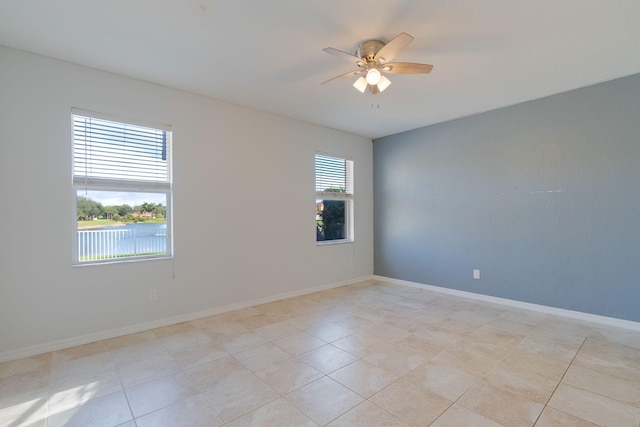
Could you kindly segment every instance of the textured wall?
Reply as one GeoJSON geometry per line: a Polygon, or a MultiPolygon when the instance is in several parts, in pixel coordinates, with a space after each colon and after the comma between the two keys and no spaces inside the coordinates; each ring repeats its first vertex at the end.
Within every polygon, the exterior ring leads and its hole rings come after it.
{"type": "Polygon", "coordinates": [[[640,322],[640,74],[624,78],[510,107],[379,139],[374,141],[374,197],[375,273],[383,276],[640,322]],[[473,280],[472,270],[481,269],[481,280],[473,280]]]}

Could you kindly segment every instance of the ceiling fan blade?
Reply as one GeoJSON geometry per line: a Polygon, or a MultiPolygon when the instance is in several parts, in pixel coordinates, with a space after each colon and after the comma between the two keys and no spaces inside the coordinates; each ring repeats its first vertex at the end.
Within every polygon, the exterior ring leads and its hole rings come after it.
{"type": "Polygon", "coordinates": [[[393,63],[387,63],[382,67],[382,71],[391,74],[425,74],[430,73],[433,68],[433,65],[416,63],[400,62],[395,62],[393,63]]]}
{"type": "Polygon", "coordinates": [[[323,51],[333,55],[347,60],[352,63],[361,63],[362,59],[356,56],[340,50],[330,47],[328,47],[323,49],[323,51]]]}
{"type": "Polygon", "coordinates": [[[393,60],[394,58],[412,42],[414,38],[406,33],[401,33],[382,47],[376,54],[374,58],[376,60],[383,64],[393,60]]]}
{"type": "Polygon", "coordinates": [[[321,84],[325,84],[333,81],[341,79],[355,76],[359,74],[361,74],[364,72],[361,70],[354,70],[356,71],[351,71],[347,73],[337,76],[321,83],[321,84]]]}

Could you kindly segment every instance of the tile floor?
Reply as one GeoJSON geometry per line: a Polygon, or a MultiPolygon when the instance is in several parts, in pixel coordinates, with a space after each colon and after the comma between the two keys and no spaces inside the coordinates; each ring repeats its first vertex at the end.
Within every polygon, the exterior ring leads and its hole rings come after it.
{"type": "Polygon", "coordinates": [[[370,281],[235,311],[224,314],[0,364],[0,426],[208,426],[429,426],[444,427],[453,426],[587,426],[638,427],[640,423],[640,332],[599,325],[392,284],[370,281]]]}

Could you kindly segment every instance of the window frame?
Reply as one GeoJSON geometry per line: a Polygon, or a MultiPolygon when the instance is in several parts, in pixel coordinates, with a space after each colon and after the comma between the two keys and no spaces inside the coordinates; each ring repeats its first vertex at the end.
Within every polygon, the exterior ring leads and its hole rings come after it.
{"type": "MultiPolygon", "coordinates": [[[[314,157],[314,180],[316,189],[315,196],[316,203],[315,204],[317,209],[318,200],[342,201],[345,203],[344,212],[345,221],[344,226],[344,239],[318,240],[316,235],[316,246],[320,246],[349,243],[354,242],[354,192],[354,177],[355,163],[352,157],[319,151],[316,151],[314,157]],[[318,191],[318,169],[317,164],[318,156],[331,158],[345,161],[345,192],[318,191]]],[[[317,217],[316,219],[316,228],[317,226],[317,217]]]]}
{"type": "Polygon", "coordinates": [[[83,266],[131,262],[173,258],[174,254],[173,241],[173,212],[172,208],[173,196],[173,181],[172,126],[168,125],[128,119],[113,115],[76,108],[72,108],[70,117],[71,121],[71,177],[73,197],[73,233],[72,246],[73,266],[83,266]],[[166,232],[166,249],[164,253],[104,258],[105,259],[80,260],[77,217],[79,191],[111,191],[123,193],[143,193],[164,194],[166,202],[165,206],[166,232]],[[118,178],[91,177],[76,175],[76,155],[75,120],[76,116],[109,121],[126,126],[143,127],[166,132],[166,181],[152,180],[116,179],[118,178]]]}

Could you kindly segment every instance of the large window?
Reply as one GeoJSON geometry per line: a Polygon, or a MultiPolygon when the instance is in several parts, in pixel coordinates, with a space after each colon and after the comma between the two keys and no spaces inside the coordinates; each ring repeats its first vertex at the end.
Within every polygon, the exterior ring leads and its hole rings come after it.
{"type": "Polygon", "coordinates": [[[353,160],[346,158],[317,153],[315,157],[316,207],[316,242],[321,243],[353,241],[353,160]]]}
{"type": "Polygon", "coordinates": [[[75,199],[74,264],[87,264],[142,259],[171,257],[172,253],[171,203],[172,199],[171,156],[171,127],[164,125],[147,125],[122,121],[105,115],[74,109],[72,113],[73,139],[73,184],[75,199]]]}

